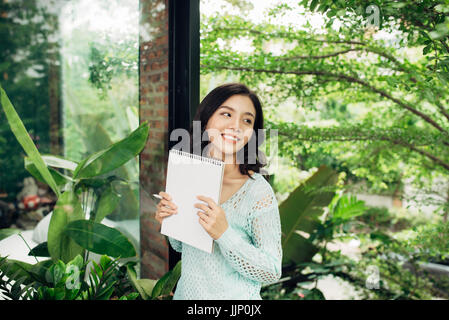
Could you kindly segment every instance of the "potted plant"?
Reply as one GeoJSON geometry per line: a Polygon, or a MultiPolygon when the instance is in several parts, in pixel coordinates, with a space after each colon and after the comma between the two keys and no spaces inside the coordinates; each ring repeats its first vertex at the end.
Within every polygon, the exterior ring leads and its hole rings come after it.
{"type": "Polygon", "coordinates": [[[116,292],[120,291],[121,278],[130,284],[137,295],[130,293],[125,294],[120,297],[126,299],[139,297],[146,299],[166,297],[178,280],[180,273],[180,264],[158,281],[150,279],[137,279],[136,268],[137,253],[131,241],[120,231],[102,224],[102,220],[117,207],[121,196],[114,188],[114,182],[127,183],[123,179],[107,174],[120,167],[140,153],[145,145],[149,130],[147,122],[143,123],[128,136],[104,149],[89,156],[78,163],[51,155],[41,156],[2,87],[0,86],[1,103],[12,131],[27,155],[25,159],[25,167],[36,179],[47,184],[53,191],[57,198],[48,229],[48,240],[29,251],[31,255],[52,258],[32,265],[24,262],[0,258],[0,272],[9,280],[0,284],[0,292],[9,292],[10,297],[48,299],[82,299],[109,298],[116,292]],[[89,204],[81,204],[81,195],[87,192],[93,193],[96,199],[89,204]],[[92,273],[88,268],[89,262],[89,251],[103,256],[98,262],[92,261],[92,273]],[[73,290],[66,285],[69,279],[76,277],[80,281],[81,287],[73,290]],[[9,281],[14,281],[14,285],[8,289],[9,281]],[[80,280],[82,276],[89,277],[88,281],[80,280]],[[101,292],[93,290],[100,284],[101,292]],[[120,265],[119,259],[128,259],[120,265]],[[73,271],[78,270],[75,277],[73,271]],[[60,172],[57,168],[65,170],[60,172]]]}

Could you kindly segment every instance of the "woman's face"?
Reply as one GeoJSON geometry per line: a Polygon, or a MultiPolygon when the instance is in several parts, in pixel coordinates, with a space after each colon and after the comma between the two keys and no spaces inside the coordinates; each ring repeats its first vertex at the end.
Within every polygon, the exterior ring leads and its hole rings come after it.
{"type": "Polygon", "coordinates": [[[255,107],[249,97],[242,95],[233,95],[225,101],[214,113],[208,121],[205,129],[208,133],[209,138],[211,142],[211,155],[222,159],[223,161],[226,156],[233,155],[247,144],[253,133],[254,124],[256,113],[255,107]]]}

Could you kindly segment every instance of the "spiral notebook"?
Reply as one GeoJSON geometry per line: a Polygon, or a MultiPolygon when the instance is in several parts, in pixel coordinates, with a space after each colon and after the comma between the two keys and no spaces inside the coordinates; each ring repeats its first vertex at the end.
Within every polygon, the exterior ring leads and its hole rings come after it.
{"type": "Polygon", "coordinates": [[[161,233],[168,236],[209,253],[213,253],[213,239],[204,229],[199,222],[199,217],[196,213],[201,210],[193,206],[196,203],[204,203],[195,197],[199,195],[210,197],[218,204],[220,204],[220,199],[221,189],[224,171],[224,162],[215,159],[204,157],[174,149],[169,150],[166,183],[166,187],[165,191],[172,196],[172,200],[178,207],[178,213],[162,220],[161,233]]]}

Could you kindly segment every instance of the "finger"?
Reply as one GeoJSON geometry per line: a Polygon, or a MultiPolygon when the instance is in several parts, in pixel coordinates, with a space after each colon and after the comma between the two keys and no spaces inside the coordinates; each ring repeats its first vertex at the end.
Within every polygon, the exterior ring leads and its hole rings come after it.
{"type": "Polygon", "coordinates": [[[210,220],[210,218],[206,213],[199,211],[198,210],[197,214],[200,218],[201,219],[206,223],[209,224],[210,220]]]}
{"type": "Polygon", "coordinates": [[[173,214],[178,212],[177,209],[173,209],[166,207],[161,207],[159,210],[159,212],[164,212],[173,213],[173,214]]]}
{"type": "Polygon", "coordinates": [[[159,211],[160,214],[163,215],[167,216],[168,215],[173,215],[179,213],[175,211],[159,211]]]}
{"type": "Polygon", "coordinates": [[[174,214],[175,213],[165,212],[159,212],[158,216],[162,218],[170,216],[174,214]]]}
{"type": "Polygon", "coordinates": [[[197,202],[194,206],[199,209],[201,209],[206,212],[211,210],[211,208],[204,204],[198,203],[197,202]]]}
{"type": "Polygon", "coordinates": [[[160,203],[162,203],[162,205],[167,206],[173,209],[177,209],[178,208],[173,202],[163,199],[161,199],[160,203]]]}
{"type": "Polygon", "coordinates": [[[159,195],[163,197],[164,199],[168,200],[172,200],[171,196],[167,193],[163,191],[159,192],[159,195]]]}
{"type": "Polygon", "coordinates": [[[209,230],[209,226],[207,222],[201,217],[200,216],[199,221],[200,225],[207,231],[209,230]]]}
{"type": "Polygon", "coordinates": [[[214,200],[209,197],[204,196],[200,195],[199,196],[198,194],[197,199],[201,200],[205,202],[209,205],[210,208],[214,209],[216,206],[216,204],[214,200]]]}

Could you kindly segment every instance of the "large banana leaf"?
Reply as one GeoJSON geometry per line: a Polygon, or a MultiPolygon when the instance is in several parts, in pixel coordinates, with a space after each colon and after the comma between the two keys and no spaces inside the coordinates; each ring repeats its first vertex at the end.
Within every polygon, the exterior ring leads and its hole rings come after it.
{"type": "Polygon", "coordinates": [[[109,185],[104,191],[101,195],[99,201],[98,199],[98,204],[95,216],[95,222],[99,223],[108,215],[115,210],[116,206],[117,207],[120,200],[121,195],[117,193],[116,193],[111,184],[109,184],[109,185]]]}
{"type": "Polygon", "coordinates": [[[83,178],[89,178],[107,173],[121,166],[139,154],[144,147],[147,139],[149,128],[147,122],[145,121],[134,131],[127,137],[105,149],[95,153],[87,158],[79,164],[74,173],[74,178],[80,179],[83,178]]]}
{"type": "Polygon", "coordinates": [[[141,296],[143,300],[147,300],[151,299],[152,295],[152,292],[157,282],[157,280],[149,279],[137,279],[137,275],[136,272],[132,266],[128,265],[127,266],[127,273],[128,277],[130,280],[133,287],[138,291],[141,296]]]}
{"type": "MultiPolygon", "coordinates": [[[[121,196],[121,198],[114,210],[108,214],[110,219],[115,220],[134,219],[138,217],[139,205],[138,195],[134,192],[132,184],[119,184],[116,186],[116,190],[121,196]]],[[[101,123],[95,122],[82,118],[79,122],[87,129],[82,137],[85,145],[89,152],[93,152],[107,148],[113,144],[109,133],[104,128],[101,123]],[[95,136],[95,140],[91,138],[95,136]]],[[[138,181],[138,161],[134,162],[130,161],[123,166],[121,166],[110,173],[121,178],[125,181],[138,181]]]]}
{"type": "Polygon", "coordinates": [[[74,171],[79,163],[69,160],[65,159],[61,157],[53,155],[42,155],[42,158],[47,166],[52,167],[70,170],[70,171],[74,171]]]}
{"type": "Polygon", "coordinates": [[[313,175],[291,193],[287,199],[283,201],[279,208],[282,228],[282,237],[283,257],[284,263],[291,262],[298,264],[310,260],[318,250],[309,240],[299,234],[298,231],[309,233],[313,232],[319,224],[318,218],[322,214],[324,209],[332,200],[335,194],[333,187],[337,181],[337,173],[332,169],[322,165],[313,175]]]}
{"type": "MultiPolygon", "coordinates": [[[[25,157],[24,161],[25,165],[25,169],[37,180],[44,183],[47,183],[40,173],[37,169],[35,165],[32,161],[30,161],[28,157],[25,157]]],[[[56,183],[58,187],[64,186],[67,182],[69,182],[73,181],[71,178],[50,167],[48,168],[56,183]]]]}
{"type": "Polygon", "coordinates": [[[22,230],[15,228],[4,228],[0,229],[0,241],[10,236],[15,234],[19,234],[22,230]]]}
{"type": "Polygon", "coordinates": [[[33,265],[22,261],[12,259],[8,259],[5,257],[0,257],[0,271],[3,272],[6,277],[11,280],[17,281],[24,278],[23,285],[29,285],[35,281],[45,283],[45,273],[49,266],[53,263],[51,260],[47,260],[41,261],[33,265]]]}
{"type": "Polygon", "coordinates": [[[64,233],[64,229],[70,222],[84,218],[84,213],[77,196],[73,190],[68,190],[60,196],[54,208],[49,226],[48,235],[48,250],[53,260],[57,260],[59,259],[66,263],[70,261],[83,252],[83,248],[77,244],[64,233]]]}
{"type": "Polygon", "coordinates": [[[106,255],[117,258],[126,258],[133,257],[137,255],[136,251],[132,243],[119,231],[113,228],[108,227],[102,224],[87,220],[77,220],[69,223],[63,232],[84,248],[94,253],[106,255]]]}
{"type": "Polygon", "coordinates": [[[0,271],[9,279],[16,281],[23,278],[27,280],[22,284],[26,285],[30,284],[33,280],[30,274],[30,271],[33,265],[21,261],[10,259],[5,258],[7,257],[0,257],[0,271]]]}
{"type": "Polygon", "coordinates": [[[1,86],[0,87],[0,103],[4,110],[11,130],[29,158],[34,165],[41,176],[58,197],[60,196],[60,192],[58,186],[37,149],[15,109],[1,86]]]}
{"type": "Polygon", "coordinates": [[[172,291],[174,287],[179,279],[181,275],[182,261],[180,260],[173,269],[169,271],[161,278],[158,281],[154,287],[152,293],[152,298],[155,299],[162,296],[168,296],[172,291]]]}

